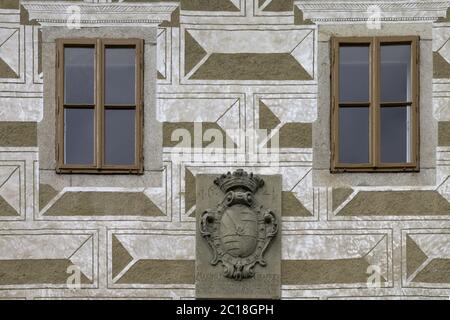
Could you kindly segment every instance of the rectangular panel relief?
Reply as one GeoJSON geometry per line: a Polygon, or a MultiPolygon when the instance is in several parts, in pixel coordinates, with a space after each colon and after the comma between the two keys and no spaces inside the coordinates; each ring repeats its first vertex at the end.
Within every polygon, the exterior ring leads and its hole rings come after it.
{"type": "Polygon", "coordinates": [[[62,230],[34,229],[32,230],[1,230],[0,236],[0,289],[31,289],[42,288],[47,289],[58,288],[63,289],[86,288],[98,288],[98,232],[94,230],[62,230]]]}
{"type": "Polygon", "coordinates": [[[197,208],[196,257],[196,298],[255,298],[275,299],[280,298],[281,275],[281,175],[258,176],[239,169],[231,173],[220,175],[210,175],[202,174],[197,176],[197,197],[196,204],[197,208]]]}

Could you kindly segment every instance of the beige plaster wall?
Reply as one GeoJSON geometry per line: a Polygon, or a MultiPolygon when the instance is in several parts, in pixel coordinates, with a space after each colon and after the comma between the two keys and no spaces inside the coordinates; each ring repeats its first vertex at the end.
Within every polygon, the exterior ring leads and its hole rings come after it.
{"type": "Polygon", "coordinates": [[[282,180],[281,297],[288,299],[342,299],[368,297],[376,299],[448,298],[450,291],[449,263],[450,259],[450,158],[450,103],[450,23],[441,4],[418,0],[413,7],[402,1],[362,1],[358,9],[350,10],[351,3],[341,1],[323,2],[276,0],[169,1],[159,5],[157,1],[95,2],[104,12],[83,11],[82,29],[67,31],[62,10],[57,17],[25,2],[0,0],[0,222],[0,298],[101,298],[186,299],[195,297],[196,175],[201,174],[220,174],[239,167],[263,175],[281,174],[282,180]],[[348,35],[421,35],[421,173],[330,175],[329,170],[329,54],[328,41],[331,34],[348,35]],[[145,72],[145,174],[141,176],[57,175],[54,171],[54,40],[57,36],[82,36],[136,37],[146,39],[145,72]],[[233,142],[226,151],[234,150],[235,162],[217,161],[203,153],[210,142],[200,141],[192,157],[179,159],[171,137],[176,128],[191,132],[210,129],[226,134],[233,142]],[[232,135],[228,130],[266,129],[270,135],[258,144],[259,151],[279,140],[278,161],[274,167],[263,157],[261,162],[249,161],[249,146],[232,135]],[[380,30],[367,30],[364,16],[367,5],[379,4],[385,13],[380,30]],[[81,287],[72,286],[78,273],[81,287]]]}

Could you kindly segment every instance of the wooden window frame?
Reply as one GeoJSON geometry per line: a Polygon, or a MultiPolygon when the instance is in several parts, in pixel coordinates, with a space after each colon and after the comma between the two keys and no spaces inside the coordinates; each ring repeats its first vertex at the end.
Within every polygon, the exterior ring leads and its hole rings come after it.
{"type": "Polygon", "coordinates": [[[419,62],[420,38],[417,36],[394,36],[390,37],[335,37],[331,39],[331,122],[331,165],[330,170],[332,173],[347,172],[420,172],[419,156],[420,152],[419,113],[419,98],[420,66],[419,62]],[[370,73],[369,74],[369,101],[365,103],[355,103],[355,105],[362,106],[367,106],[369,109],[369,164],[351,164],[339,162],[339,109],[341,105],[349,105],[339,101],[339,46],[348,44],[368,44],[370,53],[369,62],[370,73]],[[403,102],[398,102],[380,103],[380,53],[381,43],[400,44],[411,43],[411,101],[403,102]],[[380,154],[380,112],[381,106],[386,107],[393,107],[401,105],[411,107],[411,152],[410,156],[411,162],[407,163],[381,163],[380,154]]]}
{"type": "Polygon", "coordinates": [[[143,174],[144,170],[143,163],[143,134],[144,118],[143,114],[144,110],[143,105],[143,52],[144,44],[142,39],[133,38],[123,39],[99,38],[77,38],[75,39],[56,39],[56,46],[56,148],[57,173],[78,173],[101,174],[143,174]],[[82,105],[64,104],[64,48],[67,46],[85,46],[94,47],[95,52],[94,69],[95,74],[94,79],[94,161],[93,165],[77,165],[64,163],[64,110],[66,107],[71,108],[92,108],[92,106],[82,105]],[[133,46],[136,48],[135,81],[135,105],[121,105],[105,106],[104,102],[105,74],[104,62],[105,60],[105,50],[106,46],[129,47],[133,46]],[[105,156],[104,154],[105,150],[104,117],[106,108],[129,109],[135,109],[135,163],[132,165],[108,165],[104,163],[105,156]]]}

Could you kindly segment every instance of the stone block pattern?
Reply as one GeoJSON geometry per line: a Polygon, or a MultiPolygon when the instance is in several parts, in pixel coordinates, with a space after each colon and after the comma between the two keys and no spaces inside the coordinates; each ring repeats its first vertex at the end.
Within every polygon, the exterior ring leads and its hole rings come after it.
{"type": "Polygon", "coordinates": [[[450,15],[434,23],[433,49],[434,69],[433,92],[434,115],[439,122],[436,186],[372,187],[344,185],[338,188],[314,186],[312,176],[313,160],[312,125],[317,119],[317,69],[318,27],[304,16],[294,0],[182,0],[170,19],[159,25],[157,40],[157,114],[163,130],[163,162],[161,180],[151,185],[120,186],[122,177],[95,177],[96,182],[71,175],[52,182],[39,167],[36,125],[43,116],[43,90],[41,26],[30,18],[19,0],[0,0],[0,298],[27,299],[104,299],[193,299],[195,292],[195,187],[197,174],[220,174],[240,167],[261,174],[279,174],[283,175],[282,198],[282,297],[286,299],[334,299],[361,298],[382,299],[449,298],[450,287],[450,15]],[[180,131],[192,133],[216,129],[229,144],[215,151],[222,156],[231,148],[237,156],[233,163],[202,156],[203,152],[218,142],[212,137],[187,143],[196,150],[194,156],[176,160],[180,131]],[[270,135],[257,143],[260,150],[279,140],[278,167],[248,160],[249,146],[230,130],[266,129],[270,135]],[[79,271],[80,287],[69,288],[67,284],[74,270],[79,271]],[[374,275],[378,280],[378,288],[370,287],[374,275]]]}

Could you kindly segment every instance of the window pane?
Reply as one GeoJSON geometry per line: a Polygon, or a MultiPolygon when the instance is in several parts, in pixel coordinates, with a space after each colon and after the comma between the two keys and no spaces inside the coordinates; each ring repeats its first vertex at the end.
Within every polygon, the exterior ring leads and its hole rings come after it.
{"type": "Polygon", "coordinates": [[[122,109],[105,109],[105,163],[111,165],[131,165],[135,164],[135,110],[131,109],[126,110],[122,109]]]}
{"type": "Polygon", "coordinates": [[[105,52],[105,103],[111,105],[118,104],[135,105],[135,48],[111,47],[106,47],[105,52]]]}
{"type": "Polygon", "coordinates": [[[80,164],[85,165],[94,163],[94,109],[84,109],[66,108],[64,111],[64,148],[65,164],[80,164]]]}
{"type": "Polygon", "coordinates": [[[64,47],[64,100],[65,104],[81,104],[94,105],[94,68],[95,52],[94,47],[64,47]]]}
{"type": "Polygon", "coordinates": [[[381,163],[405,163],[410,162],[410,115],[410,107],[383,107],[381,110],[381,126],[380,130],[381,140],[381,163]]]}
{"type": "Polygon", "coordinates": [[[339,96],[340,102],[369,102],[369,69],[369,45],[359,45],[357,46],[341,46],[339,54],[340,61],[339,62],[339,96]]]}
{"type": "Polygon", "coordinates": [[[365,107],[357,107],[345,108],[341,107],[339,110],[339,162],[342,163],[358,164],[369,163],[369,108],[365,107]]]}
{"type": "Polygon", "coordinates": [[[381,102],[405,102],[411,100],[411,46],[408,44],[394,45],[386,44],[381,46],[381,95],[381,102]]]}

